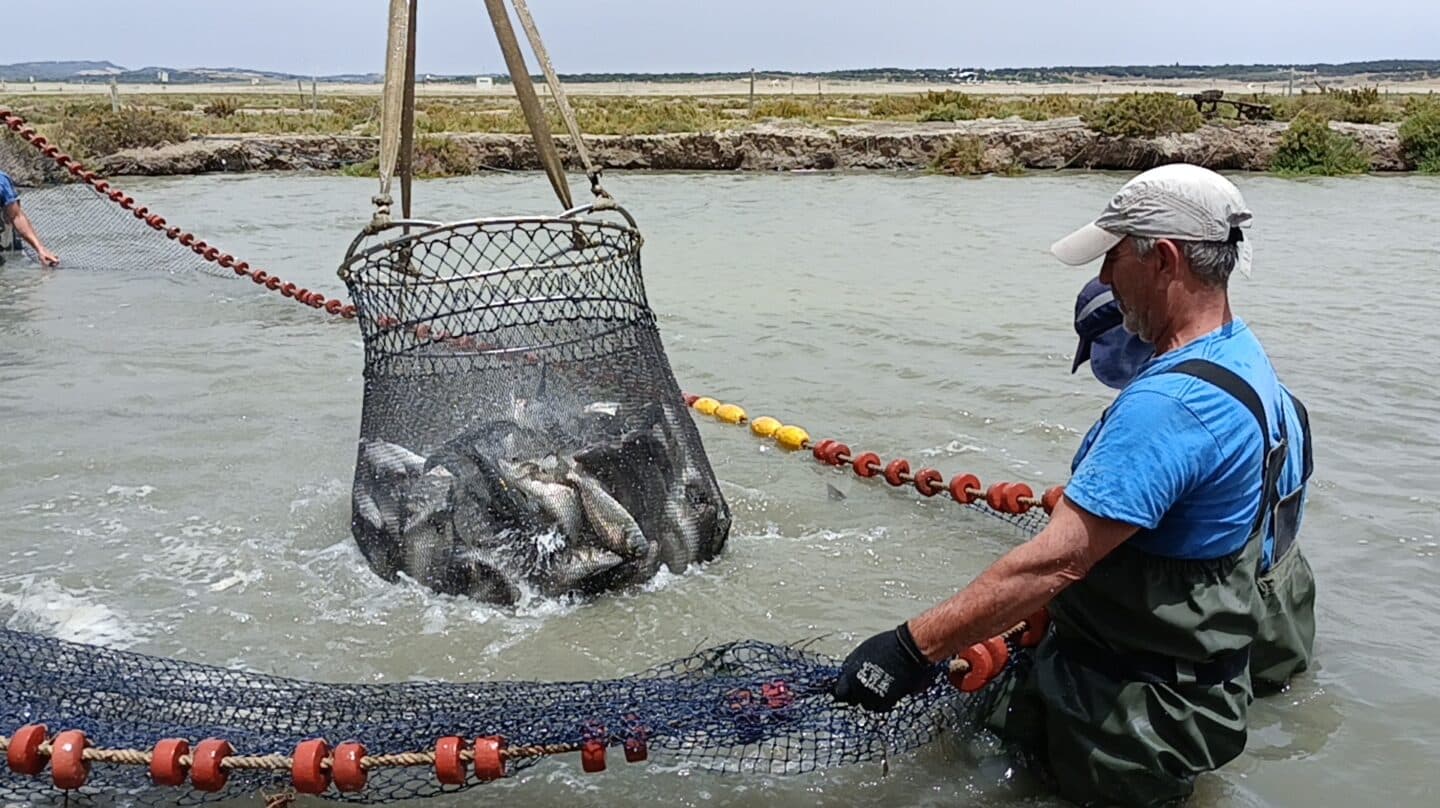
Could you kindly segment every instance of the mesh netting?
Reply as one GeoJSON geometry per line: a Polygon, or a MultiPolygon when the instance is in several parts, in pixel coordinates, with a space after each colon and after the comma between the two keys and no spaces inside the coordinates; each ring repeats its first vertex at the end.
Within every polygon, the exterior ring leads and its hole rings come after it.
{"type": "Polygon", "coordinates": [[[1022,514],[1017,514],[998,511],[982,501],[975,501],[966,506],[986,515],[1004,522],[1014,527],[1026,536],[1033,536],[1039,533],[1048,523],[1049,518],[1041,509],[1033,508],[1022,514]]]}
{"type": "Polygon", "coordinates": [[[731,519],[666,357],[641,278],[638,231],[610,221],[561,217],[472,221],[445,225],[414,225],[411,233],[351,253],[341,270],[356,306],[366,350],[364,403],[353,495],[352,532],[371,565],[387,578],[401,572],[439,590],[509,604],[527,593],[596,592],[651,578],[662,564],[674,571],[715,556],[725,543],[731,519]]]}
{"type": "MultiPolygon", "coordinates": [[[[0,128],[0,171],[10,176],[20,188],[21,205],[46,247],[58,256],[66,269],[148,269],[168,272],[203,271],[222,276],[236,277],[156,230],[88,184],[74,181],[72,176],[4,126],[0,128]]],[[[33,261],[35,257],[29,246],[19,242],[33,261]]]]}
{"type": "MultiPolygon", "coordinates": [[[[793,774],[884,758],[926,744],[944,730],[967,732],[1005,679],[1002,675],[977,693],[961,694],[938,669],[932,687],[905,700],[882,720],[859,708],[838,705],[829,694],[840,662],[802,649],[750,641],[717,646],[621,679],[582,682],[410,683],[358,685],[305,682],[71,643],[0,629],[0,733],[9,734],[24,724],[45,723],[51,730],[81,729],[95,748],[146,750],[164,738],[228,739],[238,755],[289,755],[307,738],[363,742],[369,756],[432,751],[439,738],[501,736],[514,753],[543,746],[560,755],[596,738],[612,749],[642,740],[651,759],[717,771],[793,774]]],[[[185,804],[281,788],[291,783],[288,761],[271,768],[233,771],[224,789],[210,795],[187,787],[159,788],[150,781],[147,766],[95,763],[82,794],[127,793],[143,804],[185,804]]],[[[438,795],[474,786],[441,786],[432,765],[372,768],[364,791],[342,796],[331,787],[326,796],[363,803],[438,795]]],[[[47,776],[19,775],[0,771],[0,797],[31,800],[61,797],[47,776]]],[[[509,771],[534,764],[545,755],[509,758],[509,771]]],[[[1024,652],[1016,648],[1009,672],[1026,663],[1024,652]]]]}

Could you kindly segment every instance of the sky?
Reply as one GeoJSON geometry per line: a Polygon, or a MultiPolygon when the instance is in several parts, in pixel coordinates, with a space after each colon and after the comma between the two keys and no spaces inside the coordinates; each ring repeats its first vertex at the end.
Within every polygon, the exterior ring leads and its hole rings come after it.
{"type": "MultiPolygon", "coordinates": [[[[1440,4],[1435,0],[1211,0],[1201,3],[1107,0],[746,0],[528,0],[559,72],[694,72],[760,70],[816,71],[865,67],[1010,67],[1060,65],[1277,63],[1337,62],[1392,58],[1440,59],[1440,4]]],[[[0,0],[0,64],[52,60],[108,60],[126,67],[239,67],[303,74],[369,73],[382,70],[387,0],[0,0]]],[[[420,0],[418,71],[440,74],[502,73],[504,69],[482,0],[420,0]]]]}

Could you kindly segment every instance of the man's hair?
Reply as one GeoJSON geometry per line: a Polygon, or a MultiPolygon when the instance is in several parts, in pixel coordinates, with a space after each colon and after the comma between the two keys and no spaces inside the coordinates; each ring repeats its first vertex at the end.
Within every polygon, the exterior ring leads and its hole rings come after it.
{"type": "MultiPolygon", "coordinates": [[[[1227,289],[1228,280],[1239,260],[1239,244],[1225,241],[1198,241],[1169,239],[1179,247],[1190,263],[1192,272],[1206,284],[1217,289],[1227,289]]],[[[1159,239],[1131,236],[1137,256],[1143,258],[1153,250],[1159,239]]]]}

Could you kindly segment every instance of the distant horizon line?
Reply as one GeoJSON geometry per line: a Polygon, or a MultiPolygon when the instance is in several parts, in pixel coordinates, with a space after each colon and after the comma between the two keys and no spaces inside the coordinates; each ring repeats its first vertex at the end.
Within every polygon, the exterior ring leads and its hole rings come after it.
{"type": "MultiPolygon", "coordinates": [[[[1020,74],[1027,73],[1120,75],[1119,71],[1231,71],[1238,72],[1260,70],[1307,70],[1330,69],[1344,74],[1440,71],[1440,59],[1369,59],[1338,62],[1293,62],[1153,63],[1070,65],[1044,65],[1008,67],[962,66],[919,66],[915,67],[881,66],[837,68],[825,70],[787,70],[756,67],[724,70],[579,70],[559,73],[561,77],[620,76],[641,78],[656,77],[687,77],[744,76],[753,72],[756,76],[822,76],[856,74],[956,74],[977,73],[1020,74]]],[[[315,73],[232,66],[216,67],[205,66],[177,67],[161,64],[149,64],[133,69],[109,60],[93,59],[55,59],[23,61],[0,65],[0,71],[37,67],[68,65],[96,65],[89,69],[77,69],[71,73],[78,78],[95,78],[154,71],[197,74],[226,73],[248,74],[258,77],[308,78],[321,79],[380,76],[381,70],[315,73]]],[[[442,72],[421,70],[418,75],[437,79],[508,78],[507,72],[442,72]]]]}

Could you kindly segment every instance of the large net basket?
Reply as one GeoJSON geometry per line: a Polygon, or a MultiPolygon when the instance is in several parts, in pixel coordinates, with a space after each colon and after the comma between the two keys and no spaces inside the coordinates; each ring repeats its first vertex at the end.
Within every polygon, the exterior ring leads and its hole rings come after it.
{"type": "Polygon", "coordinates": [[[412,222],[394,224],[383,241],[369,235],[356,240],[340,269],[355,304],[365,343],[365,392],[353,498],[352,532],[374,569],[388,578],[402,572],[438,590],[509,604],[529,593],[596,592],[650,578],[662,565],[676,571],[721,552],[731,518],[666,357],[640,274],[640,234],[623,210],[624,222],[602,220],[581,209],[559,217],[487,219],[444,224],[412,222]]]}

